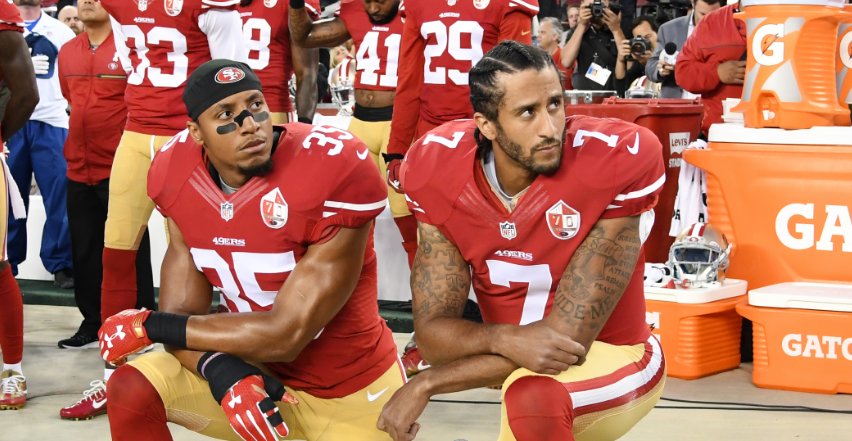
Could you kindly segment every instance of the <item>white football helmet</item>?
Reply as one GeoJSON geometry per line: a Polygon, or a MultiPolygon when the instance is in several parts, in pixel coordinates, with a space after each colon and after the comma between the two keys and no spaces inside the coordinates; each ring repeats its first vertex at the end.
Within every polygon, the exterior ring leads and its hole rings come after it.
{"type": "Polygon", "coordinates": [[[675,284],[683,288],[700,288],[709,286],[715,282],[724,282],[724,271],[728,268],[731,246],[723,233],[709,223],[696,223],[686,228],[678,235],[670,249],[669,264],[673,271],[672,277],[675,284]]]}
{"type": "Polygon", "coordinates": [[[330,91],[332,95],[332,101],[339,109],[338,116],[349,116],[353,115],[355,102],[354,89],[356,69],[356,63],[353,58],[347,57],[333,70],[330,85],[330,91]]]}

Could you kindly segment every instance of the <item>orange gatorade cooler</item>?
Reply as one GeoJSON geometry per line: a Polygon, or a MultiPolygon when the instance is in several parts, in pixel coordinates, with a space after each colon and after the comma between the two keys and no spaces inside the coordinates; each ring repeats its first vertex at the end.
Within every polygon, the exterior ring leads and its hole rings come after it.
{"type": "Polygon", "coordinates": [[[734,15],[746,23],[748,33],[746,74],[741,103],[733,111],[743,112],[746,127],[773,127],[791,129],[802,129],[817,126],[832,126],[838,118],[849,117],[849,109],[840,105],[837,98],[836,74],[831,61],[835,58],[837,34],[840,22],[846,15],[841,8],[843,0],[742,0],[744,12],[734,15]]]}
{"type": "MultiPolygon", "coordinates": [[[[838,100],[841,107],[848,107],[852,102],[852,75],[849,75],[849,70],[852,69],[852,17],[847,16],[841,23],[837,35],[837,47],[835,61],[836,81],[836,85],[838,92],[838,100]]],[[[850,126],[850,118],[848,114],[838,117],[835,125],[850,126]]],[[[848,13],[852,13],[852,5],[846,5],[844,11],[848,13]]]]}
{"type": "Polygon", "coordinates": [[[736,368],[740,363],[740,346],[742,319],[735,311],[736,304],[746,301],[747,283],[741,280],[726,279],[721,286],[712,288],[678,289],[645,287],[646,307],[646,320],[661,343],[666,359],[668,376],[683,379],[696,379],[736,368]]]}
{"type": "Polygon", "coordinates": [[[748,302],[737,305],[737,311],[743,316],[753,321],[754,362],[753,381],[757,387],[827,394],[852,393],[852,286],[846,285],[805,283],[783,283],[749,291],[748,302]]]}
{"type": "Polygon", "coordinates": [[[683,159],[707,172],[707,201],[710,222],[721,230],[733,244],[731,264],[727,271],[729,277],[746,280],[753,289],[784,282],[805,281],[832,283],[852,282],[852,219],[850,213],[852,184],[852,127],[817,127],[806,130],[754,129],[732,124],[716,124],[710,128],[708,150],[686,150],[683,159]]]}

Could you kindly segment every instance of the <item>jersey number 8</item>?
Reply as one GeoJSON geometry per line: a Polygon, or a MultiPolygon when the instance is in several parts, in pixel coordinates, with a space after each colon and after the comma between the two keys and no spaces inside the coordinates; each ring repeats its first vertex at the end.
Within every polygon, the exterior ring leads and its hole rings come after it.
{"type": "Polygon", "coordinates": [[[447,76],[455,85],[468,86],[468,73],[455,69],[448,69],[444,67],[435,67],[434,72],[432,68],[433,58],[441,57],[446,51],[454,59],[460,61],[470,61],[472,68],[483,56],[482,42],[484,31],[480,24],[474,21],[459,21],[454,23],[447,28],[444,22],[436,21],[424,23],[421,28],[421,36],[428,41],[430,35],[434,35],[435,43],[426,46],[424,53],[425,60],[424,67],[424,84],[447,84],[447,76]],[[469,34],[471,48],[461,48],[462,34],[469,34]]]}

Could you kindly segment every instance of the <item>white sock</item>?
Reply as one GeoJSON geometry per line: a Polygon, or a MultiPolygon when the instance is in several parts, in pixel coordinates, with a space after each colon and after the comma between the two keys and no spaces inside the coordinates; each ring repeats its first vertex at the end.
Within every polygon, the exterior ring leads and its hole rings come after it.
{"type": "Polygon", "coordinates": [[[20,362],[16,364],[3,364],[3,371],[10,370],[17,372],[22,375],[23,375],[22,366],[21,367],[21,362],[20,362]]]}
{"type": "Polygon", "coordinates": [[[104,371],[104,381],[105,383],[109,380],[111,376],[115,371],[115,369],[105,368],[104,371]]]}

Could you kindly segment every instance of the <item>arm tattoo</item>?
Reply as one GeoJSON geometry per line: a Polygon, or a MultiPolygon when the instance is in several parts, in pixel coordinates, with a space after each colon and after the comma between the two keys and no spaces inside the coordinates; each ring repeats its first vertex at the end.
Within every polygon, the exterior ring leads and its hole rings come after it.
{"type": "Polygon", "coordinates": [[[589,337],[593,340],[603,327],[631,279],[638,259],[641,247],[638,229],[638,217],[625,219],[624,223],[617,220],[605,221],[596,225],[575,252],[561,279],[555,296],[553,314],[567,332],[577,340],[582,340],[589,337]],[[612,227],[614,221],[620,223],[612,227]]]}
{"type": "Polygon", "coordinates": [[[290,30],[294,40],[300,45],[307,48],[330,47],[336,46],[342,44],[351,38],[349,33],[343,21],[338,17],[331,19],[313,22],[304,8],[300,9],[291,9],[289,10],[290,22],[290,30]]]}
{"type": "Polygon", "coordinates": [[[456,246],[443,235],[438,228],[419,222],[419,244],[411,275],[411,285],[413,297],[415,321],[426,319],[437,316],[461,318],[470,288],[471,279],[469,266],[456,246]]]}

